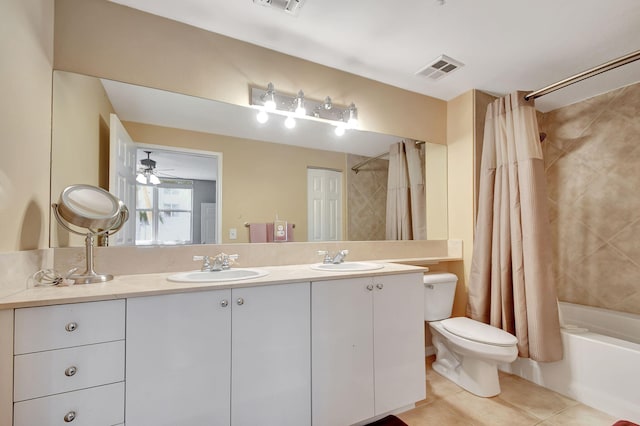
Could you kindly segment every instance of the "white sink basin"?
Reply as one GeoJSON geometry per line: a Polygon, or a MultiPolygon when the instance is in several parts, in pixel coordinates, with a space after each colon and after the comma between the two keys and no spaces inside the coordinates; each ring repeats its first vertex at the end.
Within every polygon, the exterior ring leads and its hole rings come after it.
{"type": "Polygon", "coordinates": [[[325,271],[343,272],[356,271],[366,271],[380,269],[384,268],[384,265],[382,264],[367,262],[343,262],[345,263],[332,264],[334,263],[324,264],[325,263],[310,265],[311,269],[325,271]]]}
{"type": "Polygon", "coordinates": [[[242,268],[232,268],[227,270],[217,271],[197,271],[185,272],[172,275],[167,278],[169,281],[180,282],[214,282],[233,281],[251,279],[262,277],[268,275],[268,271],[262,269],[242,268]]]}

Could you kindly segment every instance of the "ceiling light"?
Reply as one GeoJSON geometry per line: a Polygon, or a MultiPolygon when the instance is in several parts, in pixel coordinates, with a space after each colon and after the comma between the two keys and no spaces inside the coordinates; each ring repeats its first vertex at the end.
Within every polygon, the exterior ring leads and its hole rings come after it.
{"type": "Polygon", "coordinates": [[[295,119],[291,116],[289,116],[285,119],[284,123],[285,127],[289,129],[291,129],[295,128],[296,124],[296,123],[295,119]]]}
{"type": "Polygon", "coordinates": [[[149,177],[149,182],[154,185],[156,185],[160,184],[160,180],[155,174],[151,173],[149,177]]]}
{"type": "Polygon", "coordinates": [[[150,158],[151,151],[143,151],[147,154],[147,158],[139,161],[142,167],[138,172],[136,176],[136,181],[141,184],[149,184],[158,185],[160,182],[159,178],[155,174],[156,162],[150,158]]]}
{"type": "Polygon", "coordinates": [[[141,184],[147,184],[148,182],[147,178],[144,173],[139,172],[136,177],[136,181],[141,184]]]}
{"type": "Polygon", "coordinates": [[[273,84],[270,82],[267,87],[267,89],[262,98],[263,98],[264,106],[267,110],[275,110],[277,105],[276,106],[275,92],[273,84]]]}
{"type": "Polygon", "coordinates": [[[295,114],[299,116],[304,116],[306,115],[306,111],[304,98],[304,94],[302,90],[300,90],[297,96],[294,101],[295,109],[295,114]]]}
{"type": "Polygon", "coordinates": [[[354,103],[351,103],[348,108],[348,111],[349,115],[347,123],[350,128],[356,128],[358,125],[358,112],[356,107],[354,103]]]}
{"type": "Polygon", "coordinates": [[[323,106],[325,110],[331,110],[333,106],[331,98],[328,95],[325,99],[323,106]]]}
{"type": "Polygon", "coordinates": [[[277,114],[297,118],[301,117],[329,122],[335,125],[339,123],[352,127],[357,127],[358,112],[354,102],[347,106],[334,104],[331,97],[327,96],[322,100],[315,100],[307,98],[302,90],[298,91],[297,95],[290,95],[275,91],[272,82],[266,88],[250,87],[250,104],[258,109],[256,118],[262,124],[267,122],[268,118],[267,114],[277,114]]]}
{"type": "Polygon", "coordinates": [[[256,117],[257,121],[261,124],[263,124],[267,122],[269,118],[269,115],[264,110],[260,110],[257,114],[256,117]]]}

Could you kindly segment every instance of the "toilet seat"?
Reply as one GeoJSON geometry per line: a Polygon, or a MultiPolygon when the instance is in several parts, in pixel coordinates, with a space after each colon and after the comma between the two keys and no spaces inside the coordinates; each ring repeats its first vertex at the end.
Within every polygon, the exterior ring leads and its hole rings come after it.
{"type": "Polygon", "coordinates": [[[461,338],[473,341],[479,343],[497,346],[512,346],[516,345],[518,341],[516,337],[509,333],[501,329],[464,317],[456,317],[440,321],[440,323],[445,330],[461,338]]]}

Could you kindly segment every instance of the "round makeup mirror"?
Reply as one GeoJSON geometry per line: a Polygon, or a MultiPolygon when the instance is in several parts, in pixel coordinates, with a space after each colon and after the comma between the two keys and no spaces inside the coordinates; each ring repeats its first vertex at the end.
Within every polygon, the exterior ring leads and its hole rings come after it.
{"type": "Polygon", "coordinates": [[[129,217],[129,212],[123,202],[106,190],[90,185],[79,184],[67,187],[61,193],[58,203],[52,204],[54,215],[61,226],[68,231],[80,235],[86,235],[85,241],[86,249],[86,270],[80,274],[72,274],[66,278],[77,284],[95,283],[108,281],[113,279],[113,275],[107,274],[99,274],[94,271],[93,260],[93,249],[95,237],[101,235],[111,235],[121,229],[129,217]],[[83,231],[74,230],[71,225],[86,229],[83,231]]]}

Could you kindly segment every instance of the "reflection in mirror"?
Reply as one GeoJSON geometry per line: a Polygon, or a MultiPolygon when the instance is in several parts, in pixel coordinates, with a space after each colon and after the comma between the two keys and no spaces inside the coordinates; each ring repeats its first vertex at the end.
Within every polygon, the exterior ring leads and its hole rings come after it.
{"type": "MultiPolygon", "coordinates": [[[[215,194],[213,199],[220,213],[215,218],[215,240],[222,243],[249,242],[249,223],[272,223],[277,218],[295,225],[292,241],[307,241],[309,233],[307,175],[309,168],[342,172],[342,238],[352,240],[383,240],[386,192],[385,171],[388,161],[385,157],[368,164],[356,175],[350,166],[389,151],[390,144],[400,141],[399,137],[354,130],[350,130],[342,137],[337,137],[329,123],[300,119],[295,129],[284,129],[282,117],[274,117],[264,124],[257,123],[255,109],[59,71],[54,71],[51,192],[56,195],[63,187],[76,183],[88,183],[116,192],[117,184],[110,181],[110,114],[117,114],[136,147],[134,174],[145,165],[139,161],[148,157],[143,151],[151,151],[157,170],[171,168],[160,164],[159,156],[163,150],[175,152],[182,151],[187,155],[208,153],[219,156],[215,194]]],[[[427,239],[446,239],[446,146],[425,143],[427,202],[427,239]]],[[[145,232],[135,239],[141,244],[158,244],[162,238],[152,229],[163,226],[157,209],[155,225],[149,205],[133,203],[131,211],[137,210],[133,223],[145,232]]],[[[198,243],[196,214],[202,206],[194,205],[192,196],[191,217],[180,223],[191,222],[191,240],[184,235],[171,234],[165,240],[173,244],[198,243]]],[[[82,242],[58,227],[51,226],[51,247],[81,246],[82,242]]],[[[153,195],[141,190],[129,192],[133,198],[153,195]]],[[[167,178],[193,180],[167,170],[167,178]]]]}

